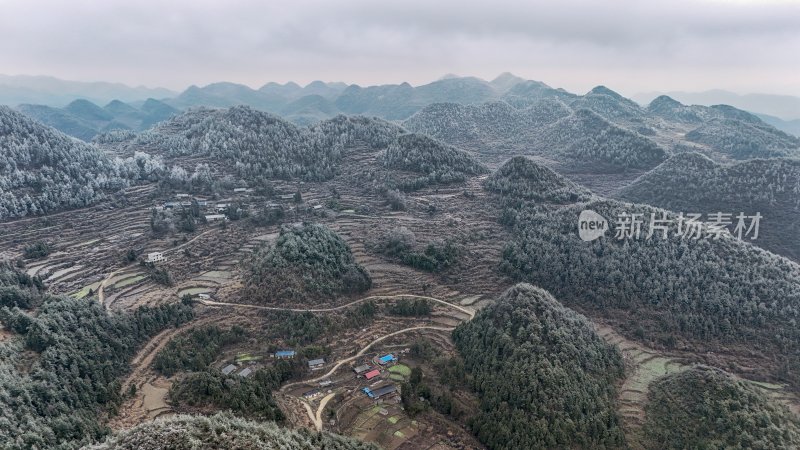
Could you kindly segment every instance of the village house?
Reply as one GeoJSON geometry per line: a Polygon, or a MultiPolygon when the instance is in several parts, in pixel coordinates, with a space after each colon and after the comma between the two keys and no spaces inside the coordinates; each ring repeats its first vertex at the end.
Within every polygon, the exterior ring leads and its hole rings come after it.
{"type": "Polygon", "coordinates": [[[323,358],[318,358],[320,359],[316,359],[308,361],[308,366],[310,370],[318,370],[322,368],[324,366],[325,362],[323,358]]]}
{"type": "Polygon", "coordinates": [[[380,375],[380,370],[376,369],[373,370],[368,372],[367,372],[364,376],[366,380],[370,380],[380,375]]]}
{"type": "Polygon", "coordinates": [[[229,375],[230,374],[237,369],[237,366],[233,365],[234,364],[229,364],[222,369],[222,373],[225,375],[229,375]]]}
{"type": "Polygon", "coordinates": [[[376,400],[387,395],[391,394],[396,392],[398,390],[394,384],[390,384],[373,390],[366,387],[361,390],[371,398],[376,400]]]}
{"type": "Polygon", "coordinates": [[[225,220],[226,215],[222,214],[212,214],[210,215],[205,215],[205,220],[208,222],[212,222],[216,221],[225,220]]]}
{"type": "Polygon", "coordinates": [[[388,363],[397,361],[397,358],[392,354],[388,354],[379,358],[378,362],[380,363],[378,364],[384,365],[388,364],[388,363]]]}
{"type": "Polygon", "coordinates": [[[368,364],[364,364],[353,368],[353,372],[354,371],[356,375],[360,375],[370,370],[371,366],[368,364]]]}
{"type": "Polygon", "coordinates": [[[148,253],[146,261],[150,263],[158,262],[166,260],[165,259],[165,258],[161,252],[150,252],[152,253],[148,253]]]}
{"type": "Polygon", "coordinates": [[[321,391],[318,389],[312,389],[312,390],[305,392],[303,395],[305,398],[310,399],[314,398],[320,395],[321,395],[321,391]]]}
{"type": "Polygon", "coordinates": [[[293,359],[297,353],[293,350],[281,350],[275,352],[274,357],[280,359],[293,359]]]}

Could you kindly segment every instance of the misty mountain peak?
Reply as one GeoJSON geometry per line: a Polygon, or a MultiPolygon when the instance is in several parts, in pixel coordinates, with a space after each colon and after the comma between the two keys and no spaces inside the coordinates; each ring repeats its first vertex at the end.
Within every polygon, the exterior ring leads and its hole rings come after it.
{"type": "Polygon", "coordinates": [[[624,97],[616,92],[610,89],[603,85],[599,85],[590,90],[587,95],[593,94],[600,95],[607,95],[619,99],[623,99],[624,97]]]}

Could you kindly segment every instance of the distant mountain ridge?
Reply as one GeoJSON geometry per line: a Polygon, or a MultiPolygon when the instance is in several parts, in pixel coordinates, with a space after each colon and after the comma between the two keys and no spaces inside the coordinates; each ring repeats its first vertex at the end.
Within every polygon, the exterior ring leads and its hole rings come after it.
{"type": "Polygon", "coordinates": [[[429,104],[440,102],[454,102],[468,104],[476,104],[498,99],[526,80],[505,72],[490,82],[478,78],[449,76],[433,82],[415,87],[408,83],[368,86],[364,87],[354,84],[349,85],[339,82],[330,83],[314,81],[303,87],[293,82],[282,84],[271,82],[256,90],[244,85],[231,83],[215,83],[203,87],[191,86],[176,97],[163,100],[169,105],[182,109],[199,106],[227,108],[232,106],[243,105],[280,115],[289,120],[302,125],[329,118],[339,114],[351,114],[375,116],[388,120],[403,120],[429,104]]]}
{"type": "Polygon", "coordinates": [[[86,99],[94,103],[104,104],[116,99],[126,102],[135,101],[140,101],[147,98],[166,98],[178,95],[174,91],[163,88],[131,87],[120,83],[67,81],[47,76],[11,75],[0,75],[0,104],[11,106],[22,104],[37,104],[58,107],[62,107],[77,99],[86,99]]]}
{"type": "Polygon", "coordinates": [[[66,134],[88,142],[95,136],[103,132],[115,130],[123,130],[140,131],[148,128],[179,113],[180,111],[158,100],[149,98],[137,108],[133,105],[116,99],[101,107],[85,99],[76,99],[63,108],[40,105],[23,104],[16,107],[19,111],[44,124],[53,127],[66,134]]]}
{"type": "Polygon", "coordinates": [[[710,90],[701,92],[654,92],[637,94],[631,97],[635,101],[643,105],[647,104],[660,95],[666,95],[687,104],[710,106],[714,105],[725,104],[756,113],[775,116],[785,120],[800,119],[800,97],[788,95],[780,95],[755,93],[742,95],[722,90],[710,90]]]}
{"type": "Polygon", "coordinates": [[[223,109],[241,105],[278,116],[296,125],[311,125],[342,115],[359,115],[400,122],[410,131],[429,135],[448,144],[471,151],[484,163],[496,164],[516,155],[531,156],[597,192],[610,195],[645,171],[653,168],[674,154],[690,151],[702,153],[719,161],[780,157],[800,157],[800,139],[780,131],[754,114],[728,105],[690,106],[666,96],[660,96],[644,107],[605,86],[599,85],[583,95],[573,94],[538,81],[526,80],[505,72],[490,82],[473,77],[449,76],[419,87],[406,83],[365,87],[317,81],[301,86],[295,83],[268,83],[257,89],[234,83],[215,83],[202,87],[192,86],[177,96],[161,101],[151,99],[140,105],[134,102],[111,102],[103,108],[79,99],[63,109],[24,105],[21,110],[43,122],[84,140],[90,140],[98,133],[115,130],[141,130],[182,110],[200,106],[223,109]],[[153,112],[143,111],[144,106],[153,106],[153,112]]]}

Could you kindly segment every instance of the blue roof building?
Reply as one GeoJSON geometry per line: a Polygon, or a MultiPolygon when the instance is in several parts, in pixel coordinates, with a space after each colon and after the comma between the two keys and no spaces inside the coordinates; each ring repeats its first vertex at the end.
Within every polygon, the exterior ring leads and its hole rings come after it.
{"type": "Polygon", "coordinates": [[[281,350],[275,352],[275,357],[278,358],[294,358],[296,354],[297,353],[293,350],[281,350]]]}
{"type": "Polygon", "coordinates": [[[390,362],[394,362],[398,359],[392,354],[388,354],[379,358],[378,362],[382,365],[384,365],[390,362]]]}
{"type": "Polygon", "coordinates": [[[397,388],[394,384],[389,384],[374,390],[365,387],[361,390],[367,394],[369,398],[378,399],[383,396],[396,392],[397,388]]]}

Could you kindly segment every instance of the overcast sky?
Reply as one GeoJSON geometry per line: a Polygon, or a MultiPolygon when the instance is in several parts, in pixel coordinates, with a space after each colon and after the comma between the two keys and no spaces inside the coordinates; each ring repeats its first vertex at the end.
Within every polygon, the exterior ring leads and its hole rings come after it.
{"type": "Polygon", "coordinates": [[[481,5],[466,0],[358,1],[158,0],[119,1],[115,0],[0,0],[0,73],[46,75],[81,81],[117,81],[132,85],[161,86],[179,90],[193,84],[201,85],[224,80],[258,87],[269,81],[306,83],[318,79],[367,85],[403,82],[420,85],[450,73],[491,78],[505,71],[580,93],[601,83],[628,95],[644,91],[726,89],[741,93],[760,92],[800,95],[800,1],[742,0],[620,0],[488,1],[481,5]]]}

